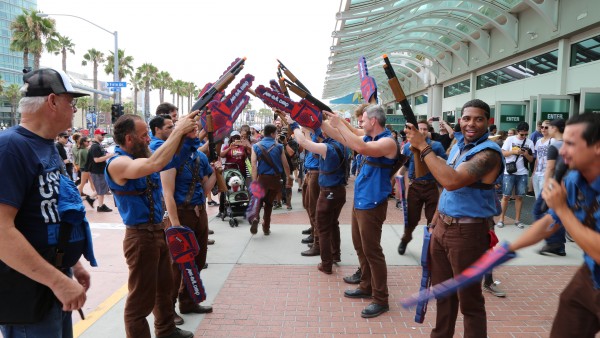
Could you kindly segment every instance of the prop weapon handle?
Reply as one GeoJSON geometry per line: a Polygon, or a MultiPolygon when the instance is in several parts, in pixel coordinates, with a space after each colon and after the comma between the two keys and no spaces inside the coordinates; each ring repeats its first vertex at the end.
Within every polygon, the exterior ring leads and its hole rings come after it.
{"type": "Polygon", "coordinates": [[[297,86],[301,88],[305,91],[310,94],[310,92],[307,88],[307,87],[302,84],[299,80],[281,61],[277,59],[277,60],[279,64],[279,69],[281,69],[288,78],[294,82],[297,86]]]}
{"type": "MultiPolygon", "coordinates": [[[[405,95],[392,67],[392,66],[386,54],[383,57],[385,63],[383,66],[385,72],[388,78],[388,83],[396,100],[401,105],[401,110],[407,122],[411,123],[416,128],[418,128],[418,123],[405,95]]],[[[411,147],[411,151],[413,152],[413,158],[415,165],[415,177],[419,178],[430,172],[426,164],[420,160],[420,151],[411,147]]]]}
{"type": "Polygon", "coordinates": [[[286,84],[290,90],[300,97],[310,102],[320,109],[322,111],[327,111],[332,112],[333,110],[328,106],[310,94],[310,93],[288,81],[286,81],[286,84]]]}
{"type": "MultiPolygon", "coordinates": [[[[219,160],[216,150],[216,145],[214,141],[213,135],[214,127],[212,119],[212,115],[208,111],[206,117],[207,133],[209,145],[209,158],[211,162],[215,162],[215,161],[219,160]]],[[[227,187],[223,176],[221,171],[215,169],[214,171],[216,178],[218,189],[219,192],[223,192],[227,191],[227,187]]]]}

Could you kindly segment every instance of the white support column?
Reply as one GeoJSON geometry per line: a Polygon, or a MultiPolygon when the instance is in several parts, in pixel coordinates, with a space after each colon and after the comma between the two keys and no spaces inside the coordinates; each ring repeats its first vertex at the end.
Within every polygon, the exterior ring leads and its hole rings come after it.
{"type": "Polygon", "coordinates": [[[440,84],[436,84],[430,87],[430,93],[429,99],[430,105],[428,105],[428,116],[435,117],[442,117],[442,112],[443,90],[443,86],[440,84]],[[431,112],[430,113],[429,108],[431,108],[431,112]]]}
{"type": "Polygon", "coordinates": [[[568,74],[569,70],[570,58],[570,39],[561,39],[558,43],[558,58],[557,71],[559,75],[560,81],[558,81],[558,95],[566,95],[567,81],[568,74]]]}

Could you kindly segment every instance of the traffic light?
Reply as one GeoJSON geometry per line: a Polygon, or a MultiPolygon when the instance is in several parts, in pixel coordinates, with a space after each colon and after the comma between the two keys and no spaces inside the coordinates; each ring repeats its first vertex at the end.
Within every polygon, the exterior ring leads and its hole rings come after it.
{"type": "Polygon", "coordinates": [[[124,109],[123,105],[119,104],[112,104],[111,107],[111,118],[112,124],[114,124],[118,118],[124,114],[123,107],[124,109]]]}

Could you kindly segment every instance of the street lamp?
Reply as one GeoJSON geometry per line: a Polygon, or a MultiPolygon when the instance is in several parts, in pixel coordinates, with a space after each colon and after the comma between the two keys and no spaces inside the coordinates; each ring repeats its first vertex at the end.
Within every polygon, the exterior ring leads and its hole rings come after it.
{"type": "MultiPolygon", "coordinates": [[[[114,36],[115,49],[114,54],[114,70],[113,68],[114,76],[114,82],[120,82],[118,69],[119,69],[118,45],[118,32],[116,31],[112,32],[84,18],[75,15],[67,14],[58,14],[42,13],[38,13],[38,17],[59,16],[65,16],[77,18],[87,22],[105,31],[114,36]]],[[[120,101],[120,92],[115,94],[115,99],[114,103],[119,105],[120,101]]]]}

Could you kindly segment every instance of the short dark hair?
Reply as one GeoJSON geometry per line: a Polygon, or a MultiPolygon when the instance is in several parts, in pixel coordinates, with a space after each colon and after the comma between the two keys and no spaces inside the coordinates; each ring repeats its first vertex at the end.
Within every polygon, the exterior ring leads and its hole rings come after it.
{"type": "Polygon", "coordinates": [[[494,124],[493,124],[489,126],[488,131],[491,132],[493,130],[497,130],[497,126],[494,124]]]}
{"type": "Polygon", "coordinates": [[[117,145],[122,146],[125,144],[125,136],[135,132],[135,121],[139,120],[143,121],[141,117],[137,115],[131,114],[125,114],[118,118],[113,128],[113,136],[114,140],[117,145]]]}
{"type": "Polygon", "coordinates": [[[477,108],[484,110],[486,118],[489,119],[491,114],[490,111],[491,111],[489,105],[483,101],[478,99],[474,99],[469,101],[464,104],[461,110],[461,116],[462,114],[466,108],[472,107],[477,108]]]}
{"type": "Polygon", "coordinates": [[[173,119],[168,115],[157,115],[157,116],[150,120],[149,125],[151,131],[153,135],[155,135],[156,129],[160,129],[164,127],[165,121],[166,119],[171,120],[173,119]]]}
{"type": "Polygon", "coordinates": [[[529,131],[529,124],[526,122],[519,122],[516,128],[517,131],[529,131]]]}
{"type": "Polygon", "coordinates": [[[600,114],[588,112],[583,114],[575,115],[567,120],[566,125],[582,124],[586,124],[586,128],[582,134],[582,138],[587,142],[585,143],[589,146],[594,145],[595,143],[600,141],[600,114]]]}
{"type": "Polygon", "coordinates": [[[556,127],[561,134],[564,133],[565,125],[565,120],[563,119],[556,119],[549,122],[550,125],[556,127]]]}
{"type": "Polygon", "coordinates": [[[174,105],[170,103],[166,102],[162,102],[164,103],[159,104],[156,109],[156,115],[166,115],[170,114],[170,112],[174,110],[178,110],[178,108],[174,105]]]}
{"type": "Polygon", "coordinates": [[[273,124],[267,124],[263,129],[263,135],[266,136],[273,136],[271,135],[277,132],[277,127],[273,124]]]}

